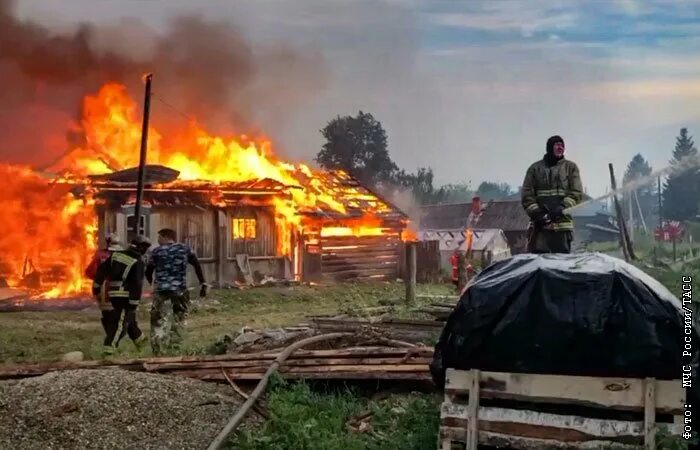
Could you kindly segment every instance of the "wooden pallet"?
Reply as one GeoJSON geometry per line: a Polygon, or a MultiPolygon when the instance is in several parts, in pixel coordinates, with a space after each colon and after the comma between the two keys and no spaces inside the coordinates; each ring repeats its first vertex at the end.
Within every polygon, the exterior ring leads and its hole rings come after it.
{"type": "Polygon", "coordinates": [[[524,449],[594,449],[607,447],[655,449],[656,428],[667,427],[672,432],[679,433],[679,425],[685,402],[685,393],[680,380],[663,381],[651,378],[643,379],[609,378],[482,372],[478,370],[462,371],[448,369],[446,375],[445,398],[441,408],[441,422],[437,448],[443,450],[461,448],[476,450],[478,444],[499,447],[508,447],[524,449]],[[579,411],[592,408],[638,413],[639,420],[604,419],[564,413],[552,413],[552,404],[563,409],[574,407],[579,411]],[[507,401],[508,407],[480,406],[480,399],[507,401]],[[657,422],[656,413],[675,417],[673,423],[657,422]],[[539,408],[546,405],[550,408],[539,408]]]}

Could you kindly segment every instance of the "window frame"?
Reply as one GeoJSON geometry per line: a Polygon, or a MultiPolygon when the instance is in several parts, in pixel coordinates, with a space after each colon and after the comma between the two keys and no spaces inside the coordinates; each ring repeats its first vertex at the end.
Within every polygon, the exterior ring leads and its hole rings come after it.
{"type": "Polygon", "coordinates": [[[231,217],[231,223],[230,221],[231,230],[230,237],[233,242],[250,241],[255,241],[258,237],[258,220],[254,217],[231,217]],[[237,237],[237,231],[241,231],[243,232],[242,236],[237,237]],[[252,237],[247,233],[252,229],[252,237]],[[241,226],[236,226],[238,222],[241,226]]]}

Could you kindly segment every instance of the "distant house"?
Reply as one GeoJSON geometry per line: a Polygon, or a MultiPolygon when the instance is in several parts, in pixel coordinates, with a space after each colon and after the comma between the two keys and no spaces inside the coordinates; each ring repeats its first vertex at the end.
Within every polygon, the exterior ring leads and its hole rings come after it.
{"type": "Polygon", "coordinates": [[[617,239],[619,234],[616,217],[609,210],[605,201],[593,201],[588,197],[583,200],[590,202],[582,205],[571,212],[574,222],[574,249],[580,249],[591,243],[613,241],[617,239]]]}
{"type": "MultiPolygon", "coordinates": [[[[481,262],[485,265],[489,263],[507,258],[511,256],[509,245],[504,233],[498,229],[472,229],[472,260],[481,262]]],[[[440,253],[440,264],[441,270],[445,273],[449,273],[452,267],[450,259],[456,250],[463,252],[468,251],[467,236],[467,229],[460,231],[429,230],[419,231],[418,236],[421,241],[438,241],[440,253]]]]}
{"type": "Polygon", "coordinates": [[[424,230],[463,231],[468,227],[470,214],[473,208],[473,202],[467,203],[441,204],[421,206],[420,212],[421,216],[419,226],[420,230],[424,230]]]}
{"type": "Polygon", "coordinates": [[[527,248],[527,231],[530,219],[525,212],[521,204],[520,200],[492,200],[486,204],[481,213],[475,220],[475,228],[484,229],[498,229],[502,230],[508,242],[512,254],[525,253],[527,248]]]}
{"type": "MultiPolygon", "coordinates": [[[[527,231],[530,220],[522,206],[519,193],[502,199],[483,203],[476,196],[471,203],[464,203],[440,205],[431,205],[422,207],[422,217],[420,223],[420,228],[424,240],[433,239],[439,240],[441,252],[453,252],[465,239],[465,233],[468,228],[475,230],[501,230],[506,237],[511,254],[525,253],[527,249],[527,231]]],[[[618,235],[617,222],[614,215],[610,213],[605,201],[592,201],[591,197],[584,195],[583,202],[590,201],[571,211],[574,222],[574,249],[580,249],[593,242],[603,242],[616,240],[618,235]]]]}
{"type": "MultiPolygon", "coordinates": [[[[508,258],[512,255],[508,241],[503,231],[499,229],[473,229],[472,246],[472,259],[481,261],[485,265],[508,258]]],[[[463,244],[463,247],[466,251],[466,244],[463,244]]]]}
{"type": "Polygon", "coordinates": [[[441,264],[440,262],[441,270],[445,273],[450,273],[451,267],[450,258],[456,249],[460,248],[466,240],[466,231],[469,226],[469,219],[471,215],[472,207],[472,203],[458,203],[456,204],[449,204],[427,205],[421,207],[418,237],[421,241],[438,241],[441,264]]]}
{"type": "Polygon", "coordinates": [[[446,252],[452,252],[466,240],[466,230],[470,229],[475,233],[472,243],[472,251],[475,251],[475,246],[482,245],[489,250],[493,247],[495,253],[502,254],[504,249],[497,243],[502,233],[488,231],[492,230],[500,230],[505,237],[512,254],[525,252],[526,246],[526,237],[529,220],[522,207],[519,200],[493,200],[483,204],[477,196],[469,203],[422,206],[421,210],[420,231],[421,239],[426,240],[434,239],[440,241],[440,250],[446,252]],[[487,232],[484,244],[478,243],[476,235],[481,232],[487,232]]]}

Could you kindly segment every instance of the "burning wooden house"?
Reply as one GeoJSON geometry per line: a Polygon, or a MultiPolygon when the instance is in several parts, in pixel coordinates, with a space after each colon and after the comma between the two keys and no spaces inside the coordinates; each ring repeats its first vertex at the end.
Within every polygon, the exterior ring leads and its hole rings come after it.
{"type": "Polygon", "coordinates": [[[107,232],[116,232],[125,242],[140,231],[155,241],[158,229],[171,228],[196,251],[201,260],[208,280],[223,285],[239,282],[252,283],[267,278],[294,280],[394,279],[400,275],[407,216],[343,172],[326,172],[315,170],[302,163],[289,163],[276,157],[267,138],[228,134],[224,136],[211,134],[195,120],[160,133],[154,121],[149,127],[146,176],[141,218],[135,218],[135,196],[142,126],[138,107],[122,84],[106,83],[93,95],[85,95],[80,124],[69,124],[76,137],[61,158],[40,174],[26,168],[0,164],[0,176],[9,181],[0,196],[0,214],[6,227],[0,240],[0,282],[12,288],[27,288],[46,299],[89,293],[91,283],[83,273],[98,243],[102,243],[107,232]]]}
{"type": "MultiPolygon", "coordinates": [[[[224,182],[184,181],[178,179],[179,172],[160,166],[148,166],[144,193],[142,214],[139,222],[140,232],[156,242],[158,229],[169,228],[176,230],[179,240],[189,244],[200,258],[207,280],[216,281],[219,285],[258,282],[265,278],[310,281],[364,279],[394,279],[400,276],[400,263],[403,252],[402,237],[407,221],[406,215],[343,172],[315,173],[307,185],[288,185],[272,179],[224,182]],[[313,190],[320,176],[326,192],[333,192],[334,208],[319,207],[320,203],[308,208],[297,207],[289,217],[285,208],[299,189],[313,190]]],[[[136,169],[128,169],[104,175],[91,176],[87,189],[92,190],[96,203],[99,239],[114,231],[126,241],[136,235],[135,204],[136,169]]]]}

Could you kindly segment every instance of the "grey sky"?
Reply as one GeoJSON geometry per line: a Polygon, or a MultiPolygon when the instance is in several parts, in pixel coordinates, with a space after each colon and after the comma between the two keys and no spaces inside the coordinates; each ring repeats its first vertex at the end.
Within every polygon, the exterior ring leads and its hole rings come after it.
{"type": "Polygon", "coordinates": [[[700,17],[697,3],[666,0],[633,1],[454,1],[386,0],[382,1],[298,0],[185,1],[181,0],[19,0],[18,15],[60,28],[79,21],[113,24],[120,19],[137,17],[156,31],[163,29],[170,16],[194,12],[211,19],[231,22],[242,28],[252,47],[275,40],[323,56],[326,82],[296,111],[281,120],[273,110],[258,112],[256,119],[286,158],[309,162],[322,144],[319,128],[336,115],[354,114],[360,109],[373,113],[388,131],[391,156],[404,169],[432,166],[438,183],[491,180],[520,185],[526,167],[543,153],[546,137],[558,133],[566,139],[568,156],[579,163],[589,194],[602,194],[608,182],[607,162],[614,163],[620,176],[630,158],[639,151],[658,169],[668,161],[680,127],[688,127],[693,135],[700,133],[700,17]]]}

